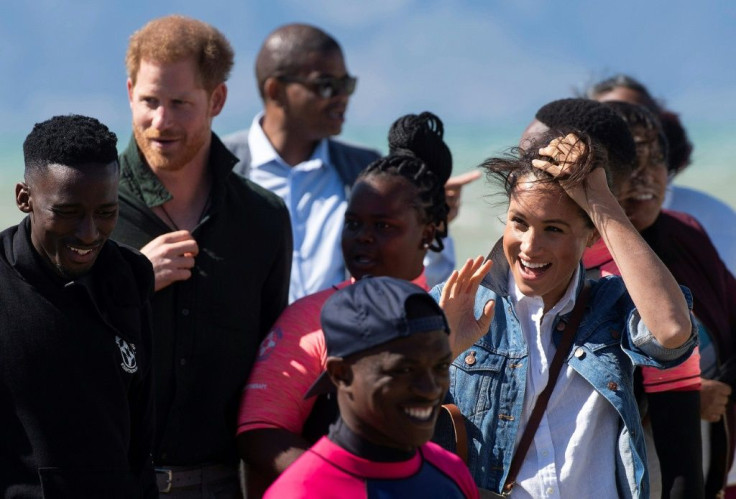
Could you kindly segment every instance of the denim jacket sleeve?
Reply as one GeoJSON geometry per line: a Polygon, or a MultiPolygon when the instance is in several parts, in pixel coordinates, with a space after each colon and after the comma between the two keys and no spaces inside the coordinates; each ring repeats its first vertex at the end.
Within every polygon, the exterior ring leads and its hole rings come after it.
{"type": "MultiPolygon", "coordinates": [[[[623,335],[622,342],[623,348],[634,364],[638,365],[655,367],[661,369],[677,366],[689,357],[698,342],[698,336],[696,323],[691,311],[691,335],[684,344],[676,348],[666,348],[655,338],[642,320],[636,308],[632,308],[627,318],[627,334],[623,335]]],[[[689,308],[692,312],[692,296],[688,288],[681,286],[689,308]]]]}

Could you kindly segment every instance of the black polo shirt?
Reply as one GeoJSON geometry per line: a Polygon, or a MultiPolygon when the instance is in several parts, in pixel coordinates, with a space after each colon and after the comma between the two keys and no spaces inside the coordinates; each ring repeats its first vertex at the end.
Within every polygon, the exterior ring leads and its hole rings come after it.
{"type": "MultiPolygon", "coordinates": [[[[262,339],[287,303],[292,250],[292,238],[288,210],[277,196],[232,172],[236,159],[213,133],[208,166],[213,181],[210,206],[193,233],[199,247],[191,279],[177,282],[155,293],[153,300],[154,330],[154,362],[156,378],[156,432],[154,459],[157,465],[190,465],[208,463],[234,464],[238,462],[235,442],[236,418],[240,395],[262,339]]],[[[172,230],[150,209],[171,199],[171,195],[140,156],[135,140],[131,138],[128,148],[121,156],[120,217],[112,238],[137,248],[172,230]]]]}
{"type": "Polygon", "coordinates": [[[67,283],[51,271],[34,249],[30,240],[30,221],[28,217],[0,234],[0,497],[157,497],[151,459],[153,419],[150,298],[153,292],[153,274],[150,262],[137,251],[106,242],[90,272],[76,280],[67,283]]]}

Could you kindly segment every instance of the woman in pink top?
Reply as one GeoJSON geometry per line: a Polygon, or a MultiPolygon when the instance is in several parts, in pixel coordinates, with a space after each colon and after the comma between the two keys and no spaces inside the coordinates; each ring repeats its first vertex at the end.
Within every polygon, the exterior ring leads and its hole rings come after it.
{"type": "Polygon", "coordinates": [[[320,311],[325,301],[337,290],[366,275],[395,277],[408,280],[426,289],[423,260],[428,250],[441,251],[447,232],[448,208],[443,187],[452,170],[451,152],[442,139],[444,125],[435,115],[426,112],[419,115],[407,115],[396,121],[389,132],[390,155],[374,162],[363,171],[354,185],[346,211],[342,239],[343,258],[352,278],[334,287],[303,298],[295,302],[284,311],[262,343],[258,357],[243,392],[239,414],[237,442],[241,456],[247,465],[248,497],[260,497],[267,486],[290,464],[326,432],[338,414],[334,395],[304,399],[305,392],[324,370],[326,357],[324,336],[320,326],[320,311]]]}

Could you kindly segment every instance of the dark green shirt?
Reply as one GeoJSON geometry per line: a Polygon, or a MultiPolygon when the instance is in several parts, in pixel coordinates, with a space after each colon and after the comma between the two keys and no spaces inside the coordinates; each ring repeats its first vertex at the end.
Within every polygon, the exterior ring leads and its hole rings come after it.
{"type": "MultiPolygon", "coordinates": [[[[213,133],[208,166],[212,177],[211,204],[192,233],[199,247],[191,279],[177,282],[155,293],[153,300],[154,330],[154,360],[156,399],[156,429],[154,460],[157,465],[188,465],[206,463],[237,463],[235,442],[236,418],[240,394],[256,356],[260,342],[287,303],[292,250],[292,236],[288,211],[279,197],[232,172],[236,159],[213,133]]],[[[132,137],[129,146],[121,156],[120,217],[112,238],[139,249],[155,238],[172,230],[150,209],[170,199],[171,195],[141,157],[132,137]]]]}

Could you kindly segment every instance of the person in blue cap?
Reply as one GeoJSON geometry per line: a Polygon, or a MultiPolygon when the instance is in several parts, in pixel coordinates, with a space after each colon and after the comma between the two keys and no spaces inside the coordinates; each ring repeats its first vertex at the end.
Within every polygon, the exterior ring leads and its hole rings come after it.
{"type": "Polygon", "coordinates": [[[312,386],[305,396],[311,397],[336,388],[340,415],[327,436],[323,437],[287,469],[266,492],[264,498],[351,497],[438,497],[449,498],[478,497],[478,490],[460,458],[430,442],[439,411],[449,386],[448,368],[453,358],[448,339],[449,329],[442,310],[423,289],[407,281],[390,277],[367,277],[338,291],[326,301],[320,315],[327,347],[326,371],[312,386]]]}

